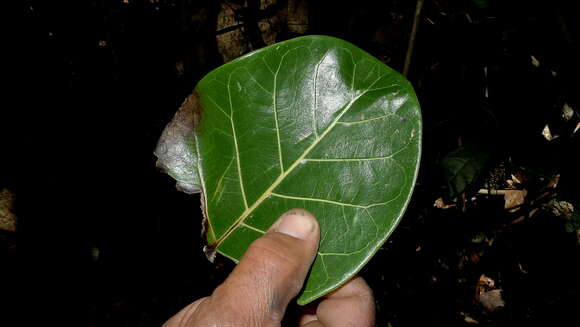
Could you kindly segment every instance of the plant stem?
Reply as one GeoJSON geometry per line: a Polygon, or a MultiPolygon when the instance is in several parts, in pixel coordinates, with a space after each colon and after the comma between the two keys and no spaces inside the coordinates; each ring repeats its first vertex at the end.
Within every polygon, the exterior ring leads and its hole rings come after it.
{"type": "Polygon", "coordinates": [[[411,61],[414,46],[419,23],[424,0],[417,0],[416,8],[414,18],[413,24],[410,37],[407,51],[404,65],[403,74],[404,76],[408,76],[409,69],[411,61]]]}

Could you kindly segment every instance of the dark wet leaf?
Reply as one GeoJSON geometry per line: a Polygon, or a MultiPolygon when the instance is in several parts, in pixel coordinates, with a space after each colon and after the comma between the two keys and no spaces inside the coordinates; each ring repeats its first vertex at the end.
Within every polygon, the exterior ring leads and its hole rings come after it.
{"type": "Polygon", "coordinates": [[[442,165],[446,178],[449,198],[454,198],[461,193],[469,189],[484,171],[489,163],[491,157],[489,153],[480,147],[472,143],[468,143],[450,153],[442,160],[442,165]]]}

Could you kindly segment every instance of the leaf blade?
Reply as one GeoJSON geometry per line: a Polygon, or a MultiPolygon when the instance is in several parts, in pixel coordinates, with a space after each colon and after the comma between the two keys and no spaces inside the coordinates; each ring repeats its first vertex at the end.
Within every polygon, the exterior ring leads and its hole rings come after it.
{"type": "Polygon", "coordinates": [[[207,75],[196,87],[203,110],[203,119],[197,132],[201,157],[200,170],[203,174],[206,216],[215,237],[212,246],[225,256],[238,260],[251,242],[262,235],[279,215],[293,207],[307,208],[318,217],[322,232],[320,250],[298,303],[307,303],[339,287],[361,269],[393,231],[408,203],[417,174],[421,142],[421,122],[418,102],[410,85],[403,77],[363,51],[344,41],[328,37],[310,36],[295,39],[262,49],[228,63],[207,75]]]}

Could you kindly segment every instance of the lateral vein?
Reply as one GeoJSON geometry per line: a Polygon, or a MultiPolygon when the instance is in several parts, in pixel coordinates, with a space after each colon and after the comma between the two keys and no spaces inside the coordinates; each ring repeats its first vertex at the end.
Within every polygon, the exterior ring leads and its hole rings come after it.
{"type": "MultiPolygon", "coordinates": [[[[304,162],[303,160],[318,144],[334,127],[336,124],[358,99],[366,94],[383,76],[379,76],[370,86],[348,102],[341,111],[318,138],[303,152],[301,156],[296,159],[293,164],[276,179],[269,188],[265,190],[261,196],[249,207],[246,207],[246,209],[240,216],[220,238],[216,240],[215,247],[218,247],[221,242],[226,238],[259,206],[286,177],[299,165],[304,162]]],[[[381,205],[379,204],[375,204],[370,206],[381,205]]],[[[230,89],[228,85],[228,94],[230,89]]],[[[230,98],[230,105],[231,103],[231,96],[230,98]]],[[[233,119],[232,121],[232,127],[233,125],[233,119]]],[[[236,144],[236,150],[237,148],[237,142],[236,144]]]]}
{"type": "Polygon", "coordinates": [[[228,78],[228,84],[227,88],[230,107],[230,119],[235,149],[237,166],[239,180],[242,197],[244,205],[247,210],[248,206],[241,172],[241,166],[240,161],[239,150],[237,141],[237,137],[233,117],[233,108],[230,88],[231,84],[231,73],[228,78]]]}

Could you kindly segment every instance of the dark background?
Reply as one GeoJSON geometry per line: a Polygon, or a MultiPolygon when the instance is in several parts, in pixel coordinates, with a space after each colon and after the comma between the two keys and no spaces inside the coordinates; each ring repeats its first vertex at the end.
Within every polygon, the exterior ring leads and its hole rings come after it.
{"type": "MultiPolygon", "coordinates": [[[[12,18],[2,51],[14,57],[5,60],[8,82],[0,119],[0,187],[14,192],[18,231],[0,233],[0,288],[3,326],[31,326],[36,323],[81,326],[158,326],[186,304],[207,294],[227,276],[232,264],[214,266],[206,260],[201,250],[199,198],[175,191],[174,182],[156,168],[153,151],[161,131],[201,76],[224,62],[216,43],[217,25],[220,1],[167,0],[94,1],[20,1],[5,12],[12,18]]],[[[473,191],[450,197],[441,158],[464,144],[473,144],[489,157],[480,183],[498,167],[525,172],[530,192],[541,193],[543,183],[559,173],[561,182],[551,196],[578,202],[578,133],[572,133],[575,123],[559,119],[564,102],[573,108],[578,119],[578,16],[568,1],[425,0],[409,75],[421,102],[425,129],[422,168],[412,204],[397,231],[362,272],[376,294],[379,326],[464,326],[466,314],[485,326],[542,325],[577,326],[579,241],[567,222],[543,210],[518,224],[509,224],[515,217],[505,212],[502,198],[481,197],[460,209],[462,198],[471,198],[473,191]],[[480,275],[488,274],[503,291],[505,307],[489,313],[473,298],[480,275]],[[549,143],[540,133],[547,122],[561,137],[549,143]],[[446,210],[433,208],[433,202],[440,197],[459,206],[446,210]],[[472,241],[480,235],[492,240],[491,244],[472,241]],[[531,55],[541,63],[534,67],[531,55]]],[[[377,2],[361,0],[353,2],[306,1],[308,20],[306,34],[327,34],[348,40],[402,72],[416,1],[393,0],[377,2]]],[[[259,11],[259,1],[229,1],[238,8],[235,15],[249,50],[265,45],[256,22],[278,15],[291,0],[259,11]]],[[[299,34],[281,27],[276,33],[278,42],[299,34]]]]}

